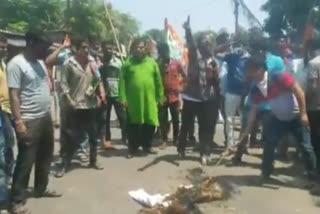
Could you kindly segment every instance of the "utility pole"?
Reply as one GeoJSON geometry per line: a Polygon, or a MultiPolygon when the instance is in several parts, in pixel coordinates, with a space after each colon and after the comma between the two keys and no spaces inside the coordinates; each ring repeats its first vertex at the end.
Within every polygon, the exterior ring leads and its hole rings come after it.
{"type": "Polygon", "coordinates": [[[235,8],[234,15],[235,13],[235,35],[238,35],[239,31],[239,8],[240,4],[238,0],[234,0],[235,8]]]}

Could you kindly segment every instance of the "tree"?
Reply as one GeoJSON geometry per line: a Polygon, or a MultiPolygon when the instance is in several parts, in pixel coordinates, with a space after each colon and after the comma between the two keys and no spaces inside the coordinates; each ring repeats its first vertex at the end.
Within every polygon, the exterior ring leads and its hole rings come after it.
{"type": "Polygon", "coordinates": [[[95,3],[90,3],[89,5],[89,0],[80,0],[76,1],[72,1],[72,5],[70,9],[66,11],[66,30],[73,33],[75,35],[80,35],[89,39],[92,40],[102,39],[102,37],[110,37],[111,35],[107,29],[106,20],[104,14],[104,9],[103,5],[95,3]]]}
{"type": "MultiPolygon", "coordinates": [[[[113,39],[113,36],[109,22],[106,16],[105,9],[102,1],[94,0],[19,0],[0,0],[0,28],[16,32],[25,32],[29,30],[42,31],[67,30],[73,34],[89,38],[91,41],[113,39]]],[[[127,44],[129,41],[131,36],[138,33],[139,29],[139,25],[135,18],[125,13],[123,13],[115,9],[109,4],[108,7],[115,27],[116,33],[122,43],[127,44]]]]}
{"type": "Polygon", "coordinates": [[[9,30],[19,32],[24,32],[28,30],[55,30],[61,28],[61,25],[63,25],[63,16],[60,15],[63,14],[63,7],[60,0],[5,0],[1,0],[0,9],[0,28],[8,29],[9,30]]]}
{"type": "MultiPolygon", "coordinates": [[[[265,30],[269,33],[272,38],[277,39],[283,36],[287,36],[294,40],[299,40],[303,37],[306,25],[310,12],[315,5],[316,2],[320,2],[317,0],[280,0],[282,1],[276,0],[268,0],[265,5],[261,8],[269,14],[269,16],[265,23],[265,30]]],[[[319,13],[318,11],[315,21],[314,19],[315,23],[319,26],[319,21],[317,20],[319,17],[319,13]]]]}
{"type": "MultiPolygon", "coordinates": [[[[112,9],[111,5],[110,4],[111,10],[111,15],[113,18],[114,23],[120,42],[126,45],[128,45],[130,41],[133,36],[138,34],[139,32],[139,24],[137,20],[129,14],[123,13],[117,10],[112,9]]],[[[109,28],[110,30],[110,25],[109,28]]]]}
{"type": "Polygon", "coordinates": [[[147,31],[144,34],[144,36],[148,38],[152,38],[155,42],[160,43],[165,43],[166,39],[166,34],[165,30],[153,29],[151,29],[147,31]]]}
{"type": "Polygon", "coordinates": [[[243,45],[247,47],[249,47],[251,41],[258,41],[264,38],[264,34],[263,30],[259,27],[253,27],[247,30],[244,27],[243,29],[240,25],[239,30],[237,36],[236,34],[234,40],[238,41],[243,45]]]}

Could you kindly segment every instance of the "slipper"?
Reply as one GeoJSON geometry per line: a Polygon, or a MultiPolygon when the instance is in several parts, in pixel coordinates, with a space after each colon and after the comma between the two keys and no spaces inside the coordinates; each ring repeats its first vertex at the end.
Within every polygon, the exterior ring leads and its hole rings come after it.
{"type": "Polygon", "coordinates": [[[62,194],[55,192],[57,191],[49,190],[47,188],[47,190],[41,193],[39,193],[35,192],[34,194],[35,198],[57,198],[62,197],[62,194]]]}

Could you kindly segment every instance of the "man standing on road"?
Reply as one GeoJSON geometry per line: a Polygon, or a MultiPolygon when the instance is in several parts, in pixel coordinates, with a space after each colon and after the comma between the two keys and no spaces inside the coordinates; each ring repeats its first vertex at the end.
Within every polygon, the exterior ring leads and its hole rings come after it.
{"type": "Polygon", "coordinates": [[[245,65],[248,59],[249,55],[245,50],[238,48],[234,52],[227,55],[224,60],[225,60],[227,68],[226,95],[225,93],[225,112],[226,116],[225,121],[225,125],[227,136],[227,147],[226,153],[233,153],[234,151],[233,147],[235,146],[236,142],[234,129],[235,121],[235,116],[241,105],[242,100],[247,91],[247,80],[245,70],[245,65]]]}
{"type": "Polygon", "coordinates": [[[194,115],[197,117],[199,126],[200,154],[201,158],[201,163],[206,166],[207,164],[211,151],[210,143],[212,143],[215,126],[218,118],[219,100],[220,93],[219,80],[219,71],[218,64],[212,56],[210,49],[211,44],[207,37],[203,37],[196,43],[192,35],[190,24],[190,20],[188,17],[188,21],[184,25],[186,33],[186,38],[189,50],[189,61],[190,59],[187,75],[186,85],[182,94],[183,103],[182,118],[182,122],[179,140],[178,149],[179,156],[184,159],[185,155],[185,150],[187,142],[187,135],[194,120],[194,115]]]}
{"type": "Polygon", "coordinates": [[[15,171],[14,170],[11,198],[11,205],[12,213],[17,214],[24,214],[29,212],[25,205],[27,197],[26,192],[32,167],[35,162],[35,170],[34,193],[35,197],[60,197],[61,195],[47,189],[49,172],[53,154],[54,143],[53,130],[53,126],[50,111],[51,99],[48,74],[43,60],[46,56],[46,52],[50,44],[44,35],[32,33],[26,33],[26,40],[27,46],[23,54],[19,54],[11,60],[8,66],[8,84],[10,92],[11,105],[15,122],[18,141],[18,154],[15,171]]]}
{"type": "Polygon", "coordinates": [[[104,56],[103,61],[103,65],[100,69],[101,77],[105,88],[108,94],[108,99],[107,104],[103,106],[103,117],[101,121],[100,129],[102,137],[101,139],[104,149],[112,149],[113,147],[111,141],[111,129],[110,125],[111,113],[112,107],[114,107],[117,117],[119,121],[122,133],[122,140],[125,145],[127,140],[126,125],[126,113],[119,99],[119,82],[120,72],[122,64],[121,60],[114,54],[114,45],[112,41],[108,41],[103,44],[103,48],[102,48],[104,56]]]}
{"type": "Polygon", "coordinates": [[[310,49],[311,47],[310,53],[311,59],[308,63],[307,68],[307,77],[306,92],[306,103],[310,122],[311,134],[311,138],[312,144],[314,148],[317,159],[317,165],[319,173],[320,171],[320,40],[313,40],[310,43],[310,49]]]}
{"type": "Polygon", "coordinates": [[[89,167],[99,170],[104,169],[97,161],[98,134],[96,117],[97,109],[105,100],[104,90],[100,80],[100,74],[98,70],[94,59],[89,56],[89,45],[87,41],[83,39],[76,39],[72,41],[77,51],[74,57],[71,57],[64,65],[62,70],[61,83],[63,98],[63,108],[65,108],[66,114],[66,135],[67,139],[62,156],[62,165],[55,177],[63,177],[65,172],[69,170],[74,153],[78,147],[84,134],[87,134],[89,138],[90,150],[90,160],[89,167]]]}
{"type": "Polygon", "coordinates": [[[263,178],[268,179],[271,175],[273,171],[273,165],[275,149],[281,139],[286,133],[291,132],[298,140],[301,143],[302,153],[304,157],[305,166],[309,179],[314,179],[316,174],[316,160],[310,137],[309,122],[306,110],[305,96],[303,91],[290,74],[286,72],[275,72],[271,73],[267,71],[267,67],[264,56],[258,56],[260,55],[248,59],[247,70],[248,74],[255,82],[251,92],[252,101],[253,105],[250,112],[249,117],[248,127],[241,137],[240,142],[245,139],[253,128],[259,104],[265,103],[269,103],[272,113],[265,125],[265,137],[263,158],[262,167],[262,174],[263,178]]]}
{"type": "Polygon", "coordinates": [[[145,153],[148,154],[155,154],[156,152],[152,150],[152,143],[155,127],[159,125],[158,112],[158,105],[163,104],[163,86],[160,72],[157,63],[151,58],[146,55],[145,42],[143,39],[137,38],[132,44],[132,56],[123,65],[120,75],[120,88],[119,92],[120,96],[120,100],[127,109],[128,123],[128,129],[129,151],[128,158],[131,158],[136,155],[140,146],[142,146],[145,153]]]}

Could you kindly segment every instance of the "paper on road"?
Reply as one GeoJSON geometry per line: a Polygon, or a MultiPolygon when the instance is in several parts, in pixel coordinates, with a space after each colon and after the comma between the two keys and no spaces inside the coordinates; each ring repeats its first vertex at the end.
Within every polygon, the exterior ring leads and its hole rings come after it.
{"type": "Polygon", "coordinates": [[[147,193],[144,189],[140,189],[135,191],[130,191],[128,194],[135,200],[141,204],[147,207],[152,208],[159,205],[168,206],[169,204],[165,202],[165,199],[170,195],[168,194],[164,194],[166,195],[159,194],[151,195],[147,193]]]}

